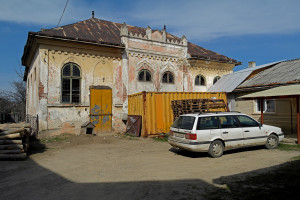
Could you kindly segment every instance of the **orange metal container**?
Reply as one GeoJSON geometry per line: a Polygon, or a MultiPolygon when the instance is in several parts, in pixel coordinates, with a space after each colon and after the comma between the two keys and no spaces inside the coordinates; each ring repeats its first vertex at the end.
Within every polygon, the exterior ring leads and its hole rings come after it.
{"type": "Polygon", "coordinates": [[[173,122],[173,114],[171,106],[171,100],[196,99],[223,99],[227,104],[227,98],[226,93],[220,92],[215,93],[211,92],[143,92],[135,94],[128,96],[128,115],[142,115],[142,127],[141,136],[147,137],[148,136],[155,135],[163,133],[168,133],[171,126],[173,122]]]}

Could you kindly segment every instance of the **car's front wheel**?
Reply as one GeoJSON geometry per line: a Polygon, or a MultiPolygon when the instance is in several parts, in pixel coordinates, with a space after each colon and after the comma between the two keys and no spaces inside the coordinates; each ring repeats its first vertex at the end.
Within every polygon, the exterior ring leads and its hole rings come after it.
{"type": "Polygon", "coordinates": [[[271,149],[275,149],[277,148],[279,144],[279,140],[277,136],[273,134],[272,134],[267,138],[266,145],[265,143],[266,148],[271,149]]]}
{"type": "Polygon", "coordinates": [[[215,158],[220,157],[222,156],[224,151],[224,147],[223,143],[219,140],[216,140],[212,142],[209,148],[208,154],[212,157],[215,158]]]}

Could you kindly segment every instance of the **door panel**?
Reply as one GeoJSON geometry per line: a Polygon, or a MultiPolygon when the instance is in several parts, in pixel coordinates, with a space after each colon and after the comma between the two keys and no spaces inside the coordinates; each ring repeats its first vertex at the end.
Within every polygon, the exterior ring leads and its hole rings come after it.
{"type": "Polygon", "coordinates": [[[111,132],[112,128],[112,90],[107,88],[100,88],[102,87],[98,88],[90,89],[90,118],[91,122],[95,125],[94,132],[99,133],[111,132]]]}
{"type": "Polygon", "coordinates": [[[244,142],[244,135],[243,131],[235,117],[231,116],[219,116],[220,124],[220,129],[223,139],[224,137],[225,143],[225,147],[226,149],[237,148],[243,146],[244,142]]]}
{"type": "Polygon", "coordinates": [[[248,116],[242,115],[237,116],[237,117],[240,123],[243,128],[244,138],[244,145],[253,145],[264,144],[266,141],[266,135],[263,127],[260,127],[259,123],[253,119],[248,116]]]}

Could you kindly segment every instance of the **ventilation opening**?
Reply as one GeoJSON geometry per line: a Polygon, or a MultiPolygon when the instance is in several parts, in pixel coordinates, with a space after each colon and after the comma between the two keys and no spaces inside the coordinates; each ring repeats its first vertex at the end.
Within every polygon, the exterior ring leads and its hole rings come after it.
{"type": "Polygon", "coordinates": [[[88,128],[87,126],[86,130],[86,134],[93,134],[93,128],[88,128]]]}

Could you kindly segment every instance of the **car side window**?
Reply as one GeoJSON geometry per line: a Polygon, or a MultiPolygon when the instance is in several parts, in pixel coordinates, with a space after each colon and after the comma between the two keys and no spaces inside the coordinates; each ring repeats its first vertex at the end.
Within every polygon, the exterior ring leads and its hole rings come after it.
{"type": "Polygon", "coordinates": [[[259,123],[253,119],[247,116],[241,115],[237,116],[237,117],[242,127],[258,127],[259,125],[259,123]]]}
{"type": "Polygon", "coordinates": [[[218,129],[219,127],[219,121],[218,117],[214,116],[210,117],[200,117],[198,118],[197,129],[198,130],[214,129],[218,129]]]}
{"type": "Polygon", "coordinates": [[[234,116],[219,116],[220,122],[220,127],[223,128],[235,128],[239,127],[239,123],[238,122],[234,116]]]}

